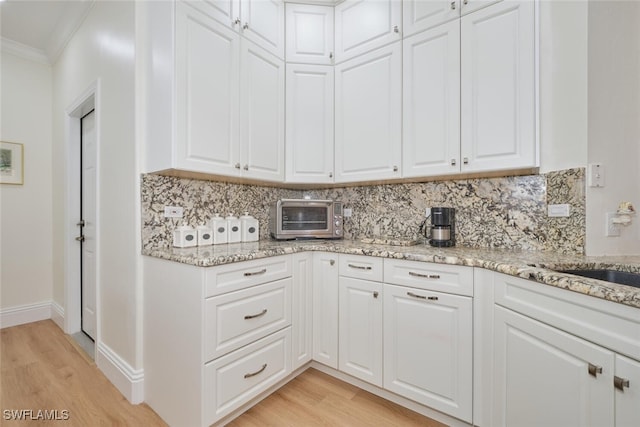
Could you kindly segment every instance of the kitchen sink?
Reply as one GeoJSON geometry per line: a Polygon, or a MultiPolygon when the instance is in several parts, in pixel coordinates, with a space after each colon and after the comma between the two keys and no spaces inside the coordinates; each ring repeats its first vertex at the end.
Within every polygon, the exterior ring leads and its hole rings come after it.
{"type": "Polygon", "coordinates": [[[561,270],[559,272],[591,278],[640,288],[640,274],[636,273],[622,272],[613,270],[599,269],[592,270],[561,270]]]}

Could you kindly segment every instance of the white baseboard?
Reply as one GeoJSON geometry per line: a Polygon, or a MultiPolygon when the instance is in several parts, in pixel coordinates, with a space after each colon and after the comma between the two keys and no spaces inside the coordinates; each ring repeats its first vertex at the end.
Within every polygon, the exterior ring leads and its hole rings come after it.
{"type": "Polygon", "coordinates": [[[54,301],[52,301],[51,304],[51,318],[60,328],[60,329],[64,331],[64,308],[54,301]]]}
{"type": "Polygon", "coordinates": [[[110,382],[133,404],[143,403],[144,399],[144,369],[137,370],[133,368],[108,346],[100,341],[97,346],[96,363],[98,367],[105,375],[110,382]]]}
{"type": "Polygon", "coordinates": [[[0,329],[38,321],[49,319],[52,317],[52,301],[47,301],[38,303],[6,308],[0,310],[0,329]]]}

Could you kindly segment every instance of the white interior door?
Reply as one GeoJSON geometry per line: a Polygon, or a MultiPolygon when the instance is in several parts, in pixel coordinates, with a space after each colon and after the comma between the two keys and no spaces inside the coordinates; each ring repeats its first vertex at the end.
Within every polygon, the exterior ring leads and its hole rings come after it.
{"type": "Polygon", "coordinates": [[[95,341],[96,335],[96,205],[96,161],[97,157],[96,146],[95,111],[91,111],[81,119],[81,216],[81,234],[84,238],[81,242],[81,301],[82,305],[81,318],[81,329],[95,341]]]}

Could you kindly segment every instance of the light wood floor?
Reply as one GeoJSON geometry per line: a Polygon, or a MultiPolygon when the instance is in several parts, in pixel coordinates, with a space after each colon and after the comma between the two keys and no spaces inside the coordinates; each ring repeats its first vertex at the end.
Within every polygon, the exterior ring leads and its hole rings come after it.
{"type": "MultiPolygon", "coordinates": [[[[106,378],[80,348],[51,321],[47,320],[0,330],[0,426],[83,426],[167,426],[146,404],[131,405],[106,378]],[[3,412],[7,410],[32,409],[35,417],[38,410],[67,410],[70,418],[65,421],[14,421],[5,419],[3,412]]],[[[313,369],[309,369],[230,424],[235,427],[270,426],[278,427],[295,426],[416,426],[435,427],[441,424],[313,369]]]]}

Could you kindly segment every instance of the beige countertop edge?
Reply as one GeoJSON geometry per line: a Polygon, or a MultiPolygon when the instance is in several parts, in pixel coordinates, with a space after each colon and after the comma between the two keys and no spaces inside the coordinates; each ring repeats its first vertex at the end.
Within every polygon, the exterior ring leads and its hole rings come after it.
{"type": "Polygon", "coordinates": [[[453,248],[433,248],[425,245],[405,246],[392,246],[351,241],[291,241],[287,242],[261,241],[257,242],[193,248],[155,248],[142,250],[144,255],[202,267],[207,267],[306,251],[319,251],[358,255],[363,255],[406,260],[478,267],[526,279],[633,307],[640,308],[640,289],[623,285],[561,273],[553,270],[605,268],[631,272],[640,272],[640,256],[614,256],[592,257],[581,255],[534,251],[515,251],[511,250],[457,247],[453,248]]]}

